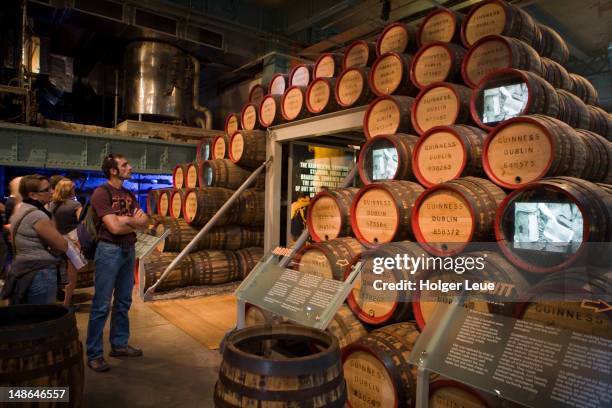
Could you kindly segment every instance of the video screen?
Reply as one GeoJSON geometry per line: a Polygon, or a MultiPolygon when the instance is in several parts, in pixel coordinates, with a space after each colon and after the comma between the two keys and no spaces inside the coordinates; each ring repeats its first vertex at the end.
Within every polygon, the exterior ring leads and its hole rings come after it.
{"type": "Polygon", "coordinates": [[[568,203],[532,202],[526,203],[516,202],[515,206],[514,235],[514,248],[519,249],[524,249],[550,252],[575,253],[583,241],[583,216],[576,204],[568,203]]]}
{"type": "Polygon", "coordinates": [[[489,123],[500,122],[520,115],[527,105],[528,95],[528,90],[525,83],[517,83],[485,89],[484,94],[482,119],[483,123],[489,123]]]}
{"type": "Polygon", "coordinates": [[[374,181],[386,180],[393,179],[398,167],[398,157],[397,150],[393,147],[389,147],[385,148],[374,148],[372,151],[372,175],[371,179],[374,181]]]}

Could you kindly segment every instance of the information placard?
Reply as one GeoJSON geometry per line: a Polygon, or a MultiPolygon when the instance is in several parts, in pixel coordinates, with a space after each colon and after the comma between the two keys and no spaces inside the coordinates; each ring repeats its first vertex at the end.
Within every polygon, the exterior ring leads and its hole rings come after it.
{"type": "Polygon", "coordinates": [[[155,236],[148,234],[140,232],[136,232],[137,240],[135,246],[135,257],[141,260],[150,254],[153,250],[159,243],[159,242],[167,237],[170,231],[168,228],[161,236],[155,236]]]}

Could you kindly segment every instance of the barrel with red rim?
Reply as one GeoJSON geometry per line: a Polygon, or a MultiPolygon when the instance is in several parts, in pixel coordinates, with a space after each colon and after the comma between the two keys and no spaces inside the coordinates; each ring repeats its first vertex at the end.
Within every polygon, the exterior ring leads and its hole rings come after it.
{"type": "Polygon", "coordinates": [[[265,161],[266,155],[266,132],[258,130],[254,130],[248,131],[244,129],[233,134],[230,140],[229,155],[232,162],[240,166],[251,168],[257,168],[265,161]]]}
{"type": "Polygon", "coordinates": [[[266,93],[264,88],[261,84],[257,84],[252,87],[251,88],[249,94],[249,103],[256,104],[254,105],[258,105],[262,102],[263,97],[266,93]]]}
{"type": "Polygon", "coordinates": [[[410,79],[410,67],[412,63],[412,56],[407,54],[403,54],[388,52],[378,57],[372,66],[369,75],[369,80],[370,86],[374,93],[379,96],[395,94],[402,95],[415,95],[419,91],[410,79]]]}
{"type": "Polygon", "coordinates": [[[229,137],[226,135],[220,135],[215,138],[212,143],[211,150],[211,159],[221,159],[228,158],[229,154],[229,137]]]}
{"type": "Polygon", "coordinates": [[[351,270],[351,261],[356,257],[361,254],[364,248],[356,239],[349,237],[343,237],[306,245],[303,249],[300,250],[292,262],[297,268],[301,272],[336,280],[343,281],[348,272],[351,270]]]}
{"type": "Polygon", "coordinates": [[[173,190],[174,189],[164,189],[160,191],[158,196],[157,207],[157,214],[161,216],[168,216],[171,203],[170,196],[173,190]]]}
{"type": "Polygon", "coordinates": [[[196,162],[199,163],[211,159],[211,146],[214,139],[213,137],[207,137],[199,141],[196,148],[196,162]]]}
{"type": "Polygon", "coordinates": [[[147,214],[154,215],[158,214],[158,203],[160,194],[169,189],[152,189],[147,192],[147,198],[146,202],[147,214]]]}
{"type": "Polygon", "coordinates": [[[402,53],[409,54],[415,52],[417,48],[417,30],[415,27],[399,22],[395,22],[386,26],[382,33],[378,37],[376,45],[377,56],[380,56],[388,52],[402,53]]]}
{"type": "Polygon", "coordinates": [[[262,101],[259,107],[258,113],[260,123],[263,128],[267,128],[275,125],[281,123],[283,119],[282,116],[280,106],[282,98],[282,95],[277,95],[271,94],[265,96],[262,101]]]}
{"type": "Polygon", "coordinates": [[[270,81],[268,92],[269,95],[283,95],[286,90],[289,86],[289,74],[279,73],[273,75],[270,81]]]}
{"type": "Polygon", "coordinates": [[[363,183],[367,185],[375,182],[391,180],[405,180],[414,181],[416,180],[412,170],[412,153],[418,138],[415,136],[403,134],[395,134],[393,135],[380,135],[370,139],[361,148],[358,160],[358,169],[360,177],[363,183]]]}
{"type": "Polygon", "coordinates": [[[463,21],[464,15],[449,9],[440,7],[434,10],[426,16],[419,26],[417,38],[419,46],[422,47],[436,41],[447,43],[460,43],[461,26],[463,21]]]}
{"type": "Polygon", "coordinates": [[[455,44],[440,42],[432,42],[422,47],[414,57],[410,72],[411,81],[420,89],[437,82],[461,82],[461,66],[467,52],[465,48],[455,44]]]}
{"type": "Polygon", "coordinates": [[[373,63],[376,58],[376,44],[372,42],[368,42],[363,40],[357,40],[348,46],[345,51],[343,61],[343,69],[355,67],[357,68],[368,67],[373,63]]]}
{"type": "Polygon", "coordinates": [[[392,95],[378,97],[369,104],[364,117],[363,129],[367,139],[383,134],[392,134],[401,133],[414,134],[415,132],[411,119],[410,113],[414,102],[414,98],[406,96],[392,95]]]}
{"type": "MultiPolygon", "coordinates": [[[[191,225],[201,226],[206,224],[232,195],[233,191],[228,189],[217,187],[209,187],[204,189],[190,189],[185,191],[183,198],[183,216],[186,222],[191,225]]],[[[216,225],[226,225],[235,223],[238,217],[238,210],[235,204],[220,218],[216,225]]]]}
{"type": "Polygon", "coordinates": [[[348,108],[354,106],[360,106],[369,102],[374,96],[370,89],[368,80],[369,70],[368,68],[358,67],[350,67],[341,72],[335,83],[335,98],[338,105],[344,108],[348,108]]]}
{"type": "Polygon", "coordinates": [[[200,164],[199,171],[199,182],[201,187],[222,187],[232,189],[237,189],[249,177],[251,173],[248,169],[240,167],[228,159],[216,159],[206,161],[200,164]]]}
{"type": "Polygon", "coordinates": [[[173,188],[176,189],[185,188],[185,181],[187,170],[187,164],[182,163],[176,165],[173,170],[172,179],[173,188]]]}
{"type": "Polygon", "coordinates": [[[559,99],[559,112],[558,119],[566,123],[574,128],[584,129],[588,130],[590,127],[590,120],[591,120],[588,107],[579,97],[567,91],[558,88],[556,91],[559,99]]]}
{"type": "Polygon", "coordinates": [[[538,24],[538,27],[541,33],[541,44],[539,48],[540,55],[551,59],[564,66],[569,60],[570,52],[566,43],[560,35],[554,30],[546,25],[538,24]]]}
{"type": "Polygon", "coordinates": [[[300,87],[307,87],[313,78],[313,64],[299,64],[294,67],[290,72],[288,82],[289,87],[299,86],[300,87]]]}
{"type": "Polygon", "coordinates": [[[183,186],[185,188],[194,188],[199,186],[199,179],[198,175],[199,173],[199,165],[194,162],[192,163],[187,163],[185,166],[185,170],[183,186]]]}
{"type": "Polygon", "coordinates": [[[340,188],[320,191],[309,203],[307,214],[307,227],[311,237],[316,242],[325,241],[341,237],[353,236],[350,220],[350,211],[352,200],[359,189],[350,187],[348,188],[340,188]]]}
{"type": "Polygon", "coordinates": [[[313,79],[322,78],[332,78],[338,76],[342,68],[343,54],[325,53],[320,55],[320,56],[315,63],[313,69],[313,79]]]}
{"type": "Polygon", "coordinates": [[[230,136],[235,132],[241,128],[240,121],[240,114],[238,113],[230,113],[226,118],[224,125],[224,129],[226,136],[230,136]]]}
{"type": "Polygon", "coordinates": [[[411,111],[412,122],[416,131],[420,136],[435,126],[471,123],[470,106],[470,100],[472,93],[471,89],[462,85],[458,85],[444,82],[429,85],[422,90],[417,96],[411,111]]]}
{"type": "Polygon", "coordinates": [[[258,118],[258,110],[259,104],[251,103],[246,104],[241,111],[241,122],[243,130],[252,130],[260,128],[260,124],[258,118]]]}
{"type": "Polygon", "coordinates": [[[280,106],[282,115],[283,118],[288,121],[298,120],[306,117],[309,114],[306,103],[306,86],[290,86],[282,97],[280,106]]]}
{"type": "Polygon", "coordinates": [[[332,78],[321,77],[312,81],[308,87],[306,93],[306,105],[309,112],[313,114],[319,114],[332,112],[338,109],[338,105],[334,96],[334,90],[336,79],[332,78]]]}
{"type": "Polygon", "coordinates": [[[176,189],[171,192],[170,197],[170,202],[169,213],[170,217],[174,219],[183,218],[182,210],[182,206],[185,193],[186,189],[176,189]]]}

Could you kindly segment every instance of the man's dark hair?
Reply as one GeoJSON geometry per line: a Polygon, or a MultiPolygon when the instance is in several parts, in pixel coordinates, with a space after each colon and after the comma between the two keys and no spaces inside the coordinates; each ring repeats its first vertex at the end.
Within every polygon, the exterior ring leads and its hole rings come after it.
{"type": "Polygon", "coordinates": [[[124,159],[124,156],[119,154],[110,154],[104,158],[102,164],[101,168],[104,174],[107,179],[110,179],[111,175],[110,169],[114,169],[118,170],[118,167],[116,159],[124,159]]]}
{"type": "Polygon", "coordinates": [[[49,180],[45,176],[38,174],[29,175],[23,176],[20,182],[19,189],[20,194],[24,199],[29,197],[29,193],[34,193],[39,192],[40,184],[43,180],[49,180]]]}
{"type": "Polygon", "coordinates": [[[55,188],[59,182],[60,181],[63,179],[67,179],[67,178],[61,175],[54,175],[49,178],[50,185],[52,189],[56,189],[55,188]]]}

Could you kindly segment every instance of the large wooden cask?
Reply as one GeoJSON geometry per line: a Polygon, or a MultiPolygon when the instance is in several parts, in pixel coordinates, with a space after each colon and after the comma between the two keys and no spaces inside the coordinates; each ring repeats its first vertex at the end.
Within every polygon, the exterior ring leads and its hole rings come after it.
{"type": "Polygon", "coordinates": [[[272,77],[269,84],[268,95],[277,95],[282,96],[286,90],[289,86],[289,74],[279,73],[275,73],[272,77]]]}
{"type": "Polygon", "coordinates": [[[350,67],[342,71],[336,81],[335,86],[335,98],[338,105],[343,108],[348,108],[354,106],[359,106],[369,103],[374,97],[374,95],[371,91],[368,80],[369,70],[368,68],[358,67],[350,67]]]}
{"type": "Polygon", "coordinates": [[[229,137],[230,136],[235,132],[240,129],[241,129],[240,118],[240,114],[238,113],[231,113],[226,117],[225,121],[224,126],[225,135],[229,137]]]}
{"type": "Polygon", "coordinates": [[[413,59],[411,55],[392,52],[388,52],[378,57],[372,66],[369,75],[369,81],[370,87],[375,94],[379,96],[395,94],[398,95],[408,95],[413,96],[418,93],[418,89],[412,82],[410,78],[410,69],[413,59]]]}
{"type": "Polygon", "coordinates": [[[596,89],[589,80],[575,73],[571,73],[570,77],[573,83],[572,92],[588,105],[592,105],[596,106],[599,105],[598,94],[596,89]]]}
{"type": "Polygon", "coordinates": [[[583,138],[586,146],[586,162],[587,164],[581,177],[583,179],[599,182],[608,183],[612,183],[612,144],[601,136],[593,132],[580,129],[575,130],[579,136],[583,138]]]}
{"type": "Polygon", "coordinates": [[[309,114],[306,103],[306,86],[290,86],[282,97],[280,106],[282,117],[287,121],[292,121],[302,119],[308,116],[309,114]]]}
{"type": "Polygon", "coordinates": [[[497,405],[490,404],[482,393],[462,383],[457,381],[439,378],[431,382],[429,388],[429,407],[432,408],[491,408],[497,405]]]}
{"type": "Polygon", "coordinates": [[[362,245],[356,239],[349,237],[344,237],[315,243],[307,245],[298,253],[293,261],[299,271],[301,272],[336,280],[343,281],[346,273],[350,271],[352,262],[364,249],[362,245]]]}
{"type": "Polygon", "coordinates": [[[234,206],[236,213],[236,223],[245,226],[263,226],[265,211],[265,202],[264,193],[262,190],[254,189],[247,189],[242,192],[234,206]]]}
{"type": "Polygon", "coordinates": [[[313,80],[319,78],[332,78],[337,77],[342,69],[343,54],[327,53],[322,53],[319,57],[315,63],[313,69],[313,80]]]}
{"type": "Polygon", "coordinates": [[[583,129],[590,129],[590,122],[591,118],[588,107],[582,100],[575,95],[567,91],[560,89],[556,89],[559,100],[559,112],[558,119],[574,128],[583,129]]]}
{"type": "Polygon", "coordinates": [[[460,39],[462,22],[465,16],[458,12],[445,8],[441,7],[435,9],[424,18],[419,27],[417,38],[418,44],[420,48],[434,42],[453,43],[460,44],[460,39]]]}
{"type": "Polygon", "coordinates": [[[543,71],[543,76],[554,88],[558,89],[562,89],[571,92],[573,88],[573,83],[569,73],[563,66],[556,62],[548,58],[542,57],[541,59],[543,71]]]}
{"type": "MultiPolygon", "coordinates": [[[[258,119],[258,113],[259,103],[257,104],[251,102],[246,104],[241,111],[240,116],[241,123],[244,130],[251,130],[258,129],[261,127],[260,123],[258,119]]],[[[261,99],[263,100],[263,95],[261,99]]]]}
{"type": "Polygon", "coordinates": [[[227,337],[218,379],[214,394],[215,406],[219,408],[254,406],[265,408],[306,406],[311,407],[343,407],[346,401],[346,387],[342,370],[340,350],[336,338],[326,332],[292,324],[280,324],[269,326],[253,326],[234,332],[227,337]]]}
{"type": "Polygon", "coordinates": [[[169,189],[152,189],[147,192],[147,196],[146,203],[147,214],[154,215],[158,214],[157,208],[160,194],[165,191],[169,189]]]}
{"type": "Polygon", "coordinates": [[[282,95],[270,94],[264,97],[261,104],[259,108],[259,119],[260,123],[263,128],[267,128],[281,123],[283,120],[280,106],[282,98],[282,95]]]}
{"type": "Polygon", "coordinates": [[[313,114],[320,114],[332,112],[338,110],[339,107],[335,98],[334,91],[336,79],[334,78],[321,77],[313,80],[306,90],[306,106],[309,112],[313,114]]]}
{"type": "MultiPolygon", "coordinates": [[[[145,279],[144,282],[139,282],[147,289],[157,282],[169,264],[177,257],[178,253],[172,253],[166,252],[162,253],[154,251],[144,259],[139,261],[139,267],[145,279]]],[[[172,269],[156,289],[161,292],[175,289],[191,285],[194,266],[189,257],[185,257],[176,267],[172,269]]]]}
{"type": "Polygon", "coordinates": [[[368,42],[363,40],[357,40],[349,45],[345,50],[343,62],[343,70],[354,67],[357,68],[369,67],[376,60],[376,44],[372,42],[368,42]]]}
{"type": "Polygon", "coordinates": [[[257,263],[261,261],[264,255],[263,247],[259,246],[250,247],[238,250],[235,254],[238,261],[238,271],[239,279],[244,279],[255,267],[257,263]]]}
{"type": "Polygon", "coordinates": [[[461,82],[461,70],[462,62],[467,52],[465,48],[455,44],[440,42],[433,42],[422,47],[414,57],[410,72],[411,81],[419,88],[422,89],[434,83],[441,82],[461,82]]]}
{"type": "Polygon", "coordinates": [[[351,222],[354,234],[360,242],[368,246],[374,246],[389,242],[409,239],[413,237],[412,227],[410,217],[415,201],[424,190],[419,184],[413,182],[400,180],[393,180],[384,182],[372,183],[360,189],[353,201],[351,209],[351,222]]]}
{"type": "Polygon", "coordinates": [[[265,88],[260,84],[256,84],[250,89],[249,94],[248,102],[253,104],[257,106],[262,102],[263,97],[266,93],[265,88]]]}
{"type": "Polygon", "coordinates": [[[225,159],[229,157],[229,137],[225,135],[221,135],[223,136],[218,136],[213,140],[211,148],[211,159],[225,159]]]}
{"type": "Polygon", "coordinates": [[[327,332],[334,336],[338,340],[339,346],[342,349],[355,342],[368,333],[367,329],[360,320],[357,319],[351,310],[347,305],[343,304],[338,310],[329,324],[326,329],[327,332]]]}
{"type": "Polygon", "coordinates": [[[316,242],[320,242],[353,235],[350,220],[350,211],[352,200],[359,189],[350,187],[348,188],[339,188],[328,190],[322,190],[312,198],[309,204],[307,214],[307,227],[311,237],[316,242]]]}
{"type": "Polygon", "coordinates": [[[172,177],[172,184],[174,189],[178,189],[185,188],[185,181],[187,170],[188,164],[184,163],[176,165],[173,170],[172,177]]]}
{"type": "Polygon", "coordinates": [[[417,29],[401,22],[395,22],[386,26],[383,31],[378,37],[376,45],[377,56],[380,56],[386,53],[391,52],[402,54],[409,54],[414,53],[417,49],[417,29]]]}
{"type": "Polygon", "coordinates": [[[411,110],[411,117],[413,125],[418,134],[422,135],[433,127],[439,126],[459,124],[467,124],[472,122],[470,111],[470,99],[473,91],[470,88],[460,85],[443,82],[432,84],[424,88],[417,96],[414,104],[411,110]]]}
{"type": "Polygon", "coordinates": [[[247,131],[245,130],[235,132],[231,137],[229,145],[229,155],[232,162],[237,165],[249,168],[257,168],[266,160],[266,132],[258,130],[247,131]]]}
{"type": "Polygon", "coordinates": [[[609,141],[612,141],[612,115],[604,110],[598,107],[590,105],[587,105],[590,120],[589,121],[589,130],[598,134],[605,138],[609,141]]]}
{"type": "Polygon", "coordinates": [[[382,96],[377,98],[370,103],[364,117],[363,130],[367,139],[380,135],[394,134],[399,133],[414,134],[415,132],[411,119],[410,111],[414,102],[414,98],[408,96],[390,95],[388,96],[382,96]]]}
{"type": "Polygon", "coordinates": [[[306,88],[313,79],[313,64],[300,64],[291,69],[289,74],[288,83],[289,87],[287,88],[285,92],[291,87],[302,87],[306,88]]]}
{"type": "Polygon", "coordinates": [[[199,186],[199,163],[195,162],[185,164],[185,171],[183,183],[183,188],[195,188],[199,186]]]}
{"type": "Polygon", "coordinates": [[[569,49],[566,43],[560,35],[553,29],[545,25],[539,24],[537,25],[541,33],[541,42],[538,51],[542,57],[546,57],[564,66],[568,62],[570,55],[569,49]]]}
{"type": "Polygon", "coordinates": [[[416,136],[401,134],[393,134],[391,135],[380,135],[368,140],[361,148],[357,164],[360,177],[362,181],[365,185],[375,182],[391,180],[405,180],[416,181],[412,168],[412,156],[414,147],[418,140],[416,136]]]}
{"type": "MultiPolygon", "coordinates": [[[[225,188],[215,187],[209,187],[202,189],[195,189],[187,190],[183,199],[183,214],[185,221],[191,225],[202,226],[206,224],[232,195],[233,191],[225,188]]],[[[233,223],[237,220],[237,215],[238,208],[235,204],[223,215],[216,225],[225,225],[233,223]]]]}
{"type": "Polygon", "coordinates": [[[176,219],[184,217],[182,212],[183,206],[183,202],[186,189],[176,189],[171,192],[170,197],[170,202],[169,213],[170,217],[176,219]]]}
{"type": "Polygon", "coordinates": [[[199,174],[201,187],[222,187],[230,189],[237,189],[252,174],[248,169],[238,166],[228,159],[217,159],[203,162],[200,166],[199,174]]]}
{"type": "Polygon", "coordinates": [[[483,146],[487,133],[478,128],[465,125],[436,126],[420,137],[413,150],[412,165],[416,179],[423,185],[428,187],[464,176],[483,176],[482,159],[483,146]]]}
{"type": "Polygon", "coordinates": [[[161,189],[158,196],[157,207],[157,215],[164,216],[168,216],[171,204],[170,196],[173,190],[174,189],[161,189]]]}

